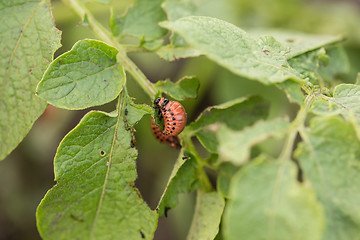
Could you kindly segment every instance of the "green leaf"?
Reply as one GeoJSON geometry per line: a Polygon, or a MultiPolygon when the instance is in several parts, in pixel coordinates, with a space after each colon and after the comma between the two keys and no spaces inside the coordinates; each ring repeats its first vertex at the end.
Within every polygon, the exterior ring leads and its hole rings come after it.
{"type": "Polygon", "coordinates": [[[268,114],[269,108],[269,104],[259,97],[253,97],[237,99],[220,105],[210,107],[204,110],[194,123],[193,121],[184,131],[184,134],[195,134],[204,147],[211,152],[217,152],[218,143],[214,129],[217,129],[216,124],[224,124],[228,127],[234,130],[240,130],[245,127],[254,123],[260,119],[264,119],[268,114]]]}
{"type": "Polygon", "coordinates": [[[333,97],[326,97],[326,99],[318,98],[314,102],[312,106],[312,111],[318,114],[323,115],[332,115],[341,113],[345,118],[354,123],[355,129],[360,140],[360,104],[359,106],[360,98],[360,86],[352,84],[341,84],[336,86],[333,93],[333,97]]]}
{"type": "Polygon", "coordinates": [[[277,118],[279,119],[270,120],[268,121],[260,120],[253,125],[245,128],[241,131],[236,131],[232,130],[225,126],[221,126],[216,133],[219,144],[218,147],[218,152],[219,156],[222,161],[228,161],[236,165],[241,165],[248,161],[250,157],[250,152],[252,147],[257,144],[271,137],[282,137],[287,131],[290,125],[288,119],[277,118]]]}
{"type": "Polygon", "coordinates": [[[359,203],[360,195],[360,142],[351,123],[345,121],[339,117],[318,117],[312,120],[310,125],[310,129],[303,133],[306,141],[300,144],[295,154],[299,158],[301,167],[303,168],[305,179],[310,181],[316,192],[318,198],[324,207],[326,218],[326,228],[323,240],[354,239],[360,239],[360,207],[359,203]]]}
{"type": "Polygon", "coordinates": [[[350,65],[349,60],[344,48],[342,47],[337,46],[330,48],[326,48],[326,54],[329,58],[330,59],[329,63],[325,65],[321,65],[319,69],[319,73],[324,81],[331,83],[338,79],[342,74],[346,74],[348,73],[350,69],[350,65]]]}
{"type": "Polygon", "coordinates": [[[150,1],[146,0],[137,0],[134,5],[130,8],[125,16],[120,18],[116,17],[112,17],[110,21],[110,27],[114,35],[117,36],[129,35],[134,36],[140,39],[145,35],[145,40],[153,40],[165,35],[167,31],[158,26],[158,22],[166,20],[166,14],[161,7],[162,0],[154,0],[150,1]]]}
{"type": "Polygon", "coordinates": [[[128,125],[132,127],[140,121],[144,115],[149,114],[149,115],[153,115],[153,108],[147,105],[143,104],[135,104],[130,97],[126,94],[125,95],[126,102],[123,115],[125,116],[126,121],[128,125]]]}
{"type": "Polygon", "coordinates": [[[290,78],[301,81],[301,77],[299,73],[292,69],[287,62],[287,53],[289,49],[275,40],[274,38],[267,36],[256,40],[239,28],[227,22],[215,18],[196,16],[189,16],[170,22],[162,22],[160,25],[181,35],[189,45],[199,50],[204,54],[211,59],[234,73],[247,78],[259,81],[265,84],[269,84],[284,81],[290,78]]]}
{"type": "Polygon", "coordinates": [[[295,69],[299,72],[313,84],[318,84],[319,78],[318,70],[320,67],[320,65],[325,64],[325,61],[328,62],[328,56],[327,56],[324,48],[323,48],[302,54],[289,60],[289,64],[295,69]]]}
{"type": "Polygon", "coordinates": [[[151,210],[141,198],[138,191],[134,186],[134,182],[137,176],[136,165],[137,150],[131,147],[131,136],[120,116],[115,116],[102,112],[92,111],[84,116],[80,123],[64,138],[59,147],[54,160],[55,176],[57,183],[46,195],[40,204],[37,211],[37,223],[40,234],[43,239],[116,239],[120,236],[125,236],[129,239],[152,239],[157,223],[157,213],[151,210]]]}
{"type": "Polygon", "coordinates": [[[302,85],[292,80],[286,80],[286,81],[276,84],[276,86],[283,90],[285,93],[289,101],[294,103],[303,104],[305,99],[305,97],[301,89],[302,85]]]}
{"type": "Polygon", "coordinates": [[[225,204],[224,199],[216,192],[212,192],[206,193],[201,191],[197,191],[197,194],[195,211],[191,226],[187,238],[189,240],[206,240],[215,238],[219,230],[219,226],[225,204]]]}
{"type": "Polygon", "coordinates": [[[160,48],[156,51],[156,54],[163,59],[171,62],[182,58],[196,57],[202,55],[202,53],[198,50],[194,48],[188,47],[175,47],[171,45],[167,45],[160,48]]]}
{"type": "Polygon", "coordinates": [[[168,17],[168,19],[173,21],[183,17],[195,15],[199,8],[198,4],[194,1],[182,0],[166,0],[162,5],[166,12],[168,17]]]}
{"type": "Polygon", "coordinates": [[[37,118],[42,114],[46,107],[46,103],[35,96],[35,88],[44,71],[51,60],[56,49],[60,48],[60,32],[54,26],[53,20],[50,9],[50,1],[44,0],[24,1],[2,1],[0,12],[0,21],[3,23],[0,27],[0,37],[1,41],[0,54],[0,154],[0,160],[4,159],[22,140],[29,131],[37,118]]]}
{"type": "Polygon", "coordinates": [[[149,51],[154,51],[160,48],[163,44],[164,40],[162,39],[156,39],[158,40],[145,41],[140,43],[140,46],[149,51]]]}
{"type": "Polygon", "coordinates": [[[158,81],[157,83],[153,85],[155,89],[156,89],[161,92],[164,92],[169,95],[175,99],[180,101],[189,98],[196,98],[200,83],[197,77],[184,77],[174,83],[169,80],[162,81],[158,81]]]}
{"type": "Polygon", "coordinates": [[[193,191],[197,189],[199,185],[197,174],[197,169],[198,165],[194,155],[189,152],[184,152],[183,147],[176,162],[168,182],[165,190],[162,196],[157,208],[159,216],[167,215],[167,211],[173,208],[177,205],[178,201],[178,194],[185,192],[193,191]],[[183,155],[187,157],[186,159],[183,159],[183,155]]]}
{"type": "Polygon", "coordinates": [[[322,209],[320,205],[317,201],[314,192],[306,184],[302,184],[296,181],[297,170],[294,164],[288,159],[282,162],[269,161],[263,156],[251,162],[243,168],[239,170],[232,180],[230,187],[230,197],[226,206],[223,220],[224,238],[229,240],[234,239],[238,239],[255,240],[263,239],[274,240],[321,240],[324,226],[324,217],[322,209]]]}
{"type": "Polygon", "coordinates": [[[217,180],[217,191],[225,198],[229,198],[229,188],[231,180],[233,176],[237,171],[238,169],[239,168],[235,166],[228,162],[225,162],[221,164],[219,168],[219,172],[217,180]]]}
{"type": "Polygon", "coordinates": [[[289,59],[294,57],[316,49],[329,45],[343,41],[345,37],[338,35],[339,36],[310,34],[293,31],[286,31],[274,29],[260,29],[256,30],[252,30],[248,32],[256,38],[268,35],[272,36],[279,42],[285,46],[289,47],[289,51],[286,56],[288,60],[289,59]]]}
{"type": "Polygon", "coordinates": [[[50,64],[37,88],[37,94],[54,106],[67,109],[82,109],[107,103],[115,99],[119,94],[125,82],[125,74],[122,66],[117,63],[116,58],[118,50],[102,42],[95,40],[86,39],[77,42],[70,51],[60,56],[50,64]]]}

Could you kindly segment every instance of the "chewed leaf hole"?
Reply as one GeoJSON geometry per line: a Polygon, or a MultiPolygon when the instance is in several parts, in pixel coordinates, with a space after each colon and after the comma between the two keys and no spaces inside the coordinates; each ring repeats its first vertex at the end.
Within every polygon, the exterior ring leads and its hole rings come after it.
{"type": "Polygon", "coordinates": [[[101,156],[105,156],[106,152],[103,150],[101,150],[100,153],[101,156]]]}

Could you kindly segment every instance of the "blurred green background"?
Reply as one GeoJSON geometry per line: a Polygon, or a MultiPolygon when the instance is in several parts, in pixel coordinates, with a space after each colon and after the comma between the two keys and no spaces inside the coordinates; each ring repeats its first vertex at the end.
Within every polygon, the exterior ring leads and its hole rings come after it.
{"type": "MultiPolygon", "coordinates": [[[[88,110],[80,111],[67,111],[49,106],[45,113],[39,118],[26,138],[4,161],[0,162],[0,240],[23,239],[40,239],[36,226],[35,212],[37,206],[48,189],[54,185],[53,160],[59,142],[79,121],[88,110]]],[[[338,76],[341,81],[355,82],[356,75],[360,68],[360,1],[292,0],[275,0],[271,1],[255,0],[194,0],[200,8],[199,13],[228,21],[246,30],[254,28],[277,28],[297,30],[309,33],[342,34],[347,38],[344,45],[349,57],[350,67],[349,73],[338,76]]],[[[262,85],[254,81],[239,78],[228,71],[216,65],[204,57],[177,61],[169,64],[152,53],[133,53],[129,55],[152,82],[169,78],[174,81],[185,75],[197,75],[201,83],[198,99],[183,101],[188,113],[189,122],[194,120],[202,110],[208,106],[251,94],[260,94],[272,103],[271,116],[288,114],[292,118],[299,107],[288,102],[285,95],[275,87],[262,85]]],[[[136,184],[144,198],[151,208],[155,208],[166,185],[178,152],[166,145],[159,144],[152,136],[149,128],[150,116],[139,121],[136,130],[138,156],[138,179],[136,184]]],[[[180,198],[180,204],[169,212],[168,218],[161,217],[155,239],[159,240],[168,239],[178,240],[185,239],[191,220],[195,201],[194,194],[182,194],[180,198]]],[[[56,26],[62,31],[62,48],[56,52],[56,56],[70,49],[77,40],[85,38],[96,38],[88,28],[80,24],[80,19],[65,5],[60,1],[52,1],[56,26]]],[[[109,6],[89,1],[87,5],[101,22],[107,26],[110,15],[109,6]]],[[[129,76],[127,85],[131,96],[136,98],[135,102],[151,104],[150,100],[129,76]]],[[[118,1],[112,0],[111,5],[116,13],[123,13],[133,1],[118,1]]],[[[115,110],[115,102],[94,109],[110,111],[115,110]]]]}

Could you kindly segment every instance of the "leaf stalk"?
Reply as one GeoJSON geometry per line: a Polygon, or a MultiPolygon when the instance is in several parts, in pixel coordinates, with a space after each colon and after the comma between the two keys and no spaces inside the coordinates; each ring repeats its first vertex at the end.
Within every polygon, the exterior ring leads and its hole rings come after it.
{"type": "Polygon", "coordinates": [[[126,50],[113,36],[111,32],[106,29],[101,23],[99,23],[89,10],[84,6],[84,4],[77,0],[63,0],[63,2],[73,9],[82,19],[86,18],[88,23],[90,27],[97,36],[103,41],[113,46],[119,50],[117,57],[118,62],[122,65],[126,71],[130,73],[130,74],[145,92],[149,96],[151,100],[157,92],[153,87],[151,82],[147,79],[145,75],[127,55],[126,50]]]}

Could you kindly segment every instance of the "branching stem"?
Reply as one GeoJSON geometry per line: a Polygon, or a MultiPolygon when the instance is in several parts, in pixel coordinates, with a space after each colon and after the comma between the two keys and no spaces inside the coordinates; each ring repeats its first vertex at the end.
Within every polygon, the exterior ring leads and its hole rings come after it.
{"type": "Polygon", "coordinates": [[[153,98],[156,92],[151,83],[146,77],[143,73],[135,64],[126,54],[126,50],[113,36],[103,25],[98,22],[92,14],[80,1],[76,0],[63,0],[63,2],[70,6],[82,19],[86,18],[88,22],[90,27],[97,36],[103,41],[113,46],[119,50],[117,57],[117,59],[127,72],[129,72],[135,80],[151,99],[153,98]]]}
{"type": "Polygon", "coordinates": [[[302,130],[303,129],[307,114],[311,105],[317,94],[316,92],[313,92],[308,95],[305,99],[304,105],[302,105],[296,117],[290,126],[287,138],[286,138],[284,146],[279,158],[281,160],[286,160],[291,158],[295,141],[298,132],[302,130]]]}
{"type": "Polygon", "coordinates": [[[198,153],[190,138],[185,137],[184,140],[186,147],[186,149],[190,151],[194,155],[199,166],[197,169],[198,169],[198,176],[200,180],[201,186],[203,191],[208,192],[212,191],[214,189],[213,188],[207,175],[204,170],[204,167],[207,166],[207,163],[198,153]]]}

